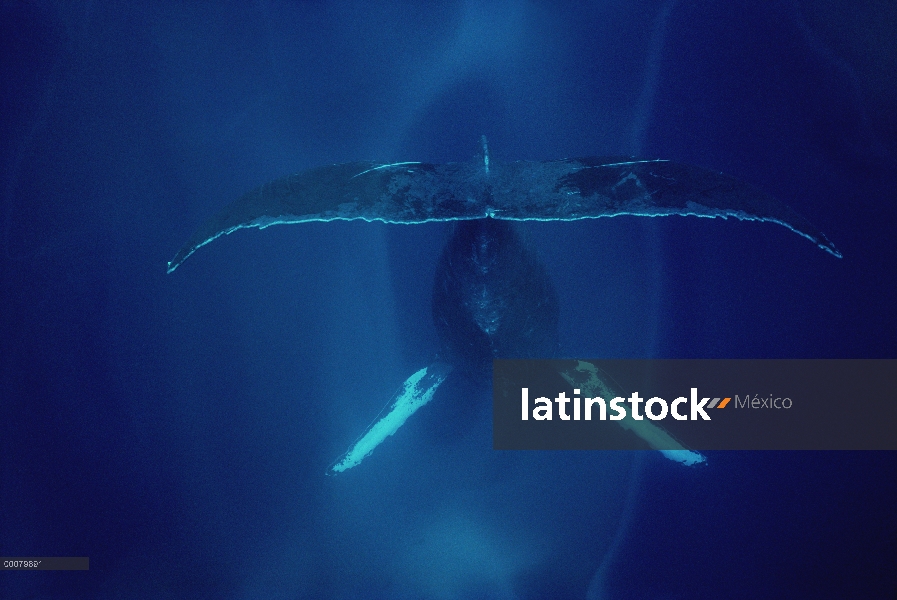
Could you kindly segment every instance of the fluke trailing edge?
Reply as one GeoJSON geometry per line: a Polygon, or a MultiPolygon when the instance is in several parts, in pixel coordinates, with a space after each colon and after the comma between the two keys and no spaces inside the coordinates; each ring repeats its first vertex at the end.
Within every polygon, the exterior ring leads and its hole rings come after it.
{"type": "Polygon", "coordinates": [[[624,215],[655,217],[670,215],[731,218],[779,223],[837,257],[842,257],[833,244],[802,216],[770,196],[727,175],[666,160],[610,157],[491,163],[484,136],[482,159],[473,163],[430,164],[415,162],[389,163],[356,162],[316,168],[270,182],[242,196],[202,226],[168,263],[169,274],[198,249],[220,236],[244,228],[317,221],[360,220],[410,224],[437,221],[458,221],[437,265],[433,298],[433,317],[442,345],[437,362],[411,376],[397,393],[387,415],[375,423],[331,469],[331,474],[355,466],[432,396],[452,369],[482,375],[490,371],[492,358],[551,358],[557,353],[557,298],[545,269],[520,239],[510,221],[564,221],[624,215]]]}
{"type": "Polygon", "coordinates": [[[220,236],[244,228],[317,221],[362,220],[404,224],[489,218],[516,221],[574,220],[625,215],[656,217],[669,215],[715,217],[774,222],[786,226],[837,257],[841,256],[832,243],[817,229],[795,211],[766,194],[724,174],[665,160],[642,160],[625,157],[582,158],[540,162],[489,163],[486,151],[482,162],[437,164],[406,162],[387,164],[359,162],[320,167],[272,181],[244,195],[204,224],[178,252],[168,266],[169,274],[196,250],[220,236]]]}

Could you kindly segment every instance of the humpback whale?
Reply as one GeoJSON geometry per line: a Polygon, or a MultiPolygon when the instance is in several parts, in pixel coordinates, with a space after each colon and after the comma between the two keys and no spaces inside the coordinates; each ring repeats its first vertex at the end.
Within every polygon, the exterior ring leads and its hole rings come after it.
{"type": "MultiPolygon", "coordinates": [[[[725,174],[663,159],[643,159],[621,156],[492,163],[484,135],[481,159],[472,163],[356,162],[319,167],[275,180],[238,198],[199,228],[168,264],[170,274],[199,248],[238,229],[317,221],[356,220],[411,224],[438,221],[457,222],[437,264],[433,293],[433,319],[442,345],[434,363],[410,376],[371,426],[327,472],[334,475],[357,465],[431,398],[452,371],[484,376],[490,372],[493,358],[548,358],[557,356],[558,300],[546,271],[516,233],[512,221],[566,221],[627,215],[653,217],[670,215],[729,218],[777,223],[806,238],[833,256],[842,257],[833,244],[801,215],[767,194],[725,174]]],[[[677,446],[662,429],[646,422],[620,423],[672,459],[689,465],[704,461],[699,454],[677,446]]],[[[606,393],[608,384],[589,364],[583,363],[560,376],[578,386],[606,393]]]]}

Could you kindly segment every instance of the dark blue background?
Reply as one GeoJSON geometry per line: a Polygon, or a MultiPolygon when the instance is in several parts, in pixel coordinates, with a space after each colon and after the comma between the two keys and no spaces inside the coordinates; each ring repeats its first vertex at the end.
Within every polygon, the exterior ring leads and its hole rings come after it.
{"type": "Polygon", "coordinates": [[[716,453],[704,469],[688,470],[652,454],[491,452],[488,393],[458,385],[447,389],[357,469],[331,479],[323,471],[365,427],[406,377],[432,360],[437,347],[429,306],[433,272],[448,226],[328,223],[238,233],[201,250],[170,277],[164,265],[204,218],[263,181],[314,166],[356,160],[471,161],[485,133],[496,161],[627,153],[668,158],[727,172],[774,194],[819,226],[845,255],[840,261],[777,225],[671,217],[526,225],[523,232],[551,272],[561,301],[561,341],[566,355],[604,357],[897,358],[897,245],[894,240],[897,157],[897,14],[891,2],[618,2],[285,3],[260,1],[224,3],[3,2],[0,12],[0,98],[3,253],[0,264],[0,555],[90,556],[90,572],[0,573],[2,598],[698,598],[893,597],[897,583],[897,466],[894,453],[716,453]]]}

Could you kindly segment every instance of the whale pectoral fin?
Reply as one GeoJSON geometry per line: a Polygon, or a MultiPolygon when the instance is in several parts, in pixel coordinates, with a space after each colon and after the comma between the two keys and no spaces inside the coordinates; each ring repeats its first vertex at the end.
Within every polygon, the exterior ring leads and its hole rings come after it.
{"type": "MultiPolygon", "coordinates": [[[[687,466],[692,466],[706,462],[706,458],[698,452],[688,449],[661,427],[646,420],[636,420],[628,415],[620,422],[621,427],[632,432],[646,442],[653,449],[657,450],[667,458],[687,466]]],[[[612,398],[620,395],[608,383],[608,378],[594,365],[588,362],[578,361],[577,366],[570,370],[560,373],[565,380],[576,388],[581,389],[582,394],[607,398],[612,398]]]]}
{"type": "Polygon", "coordinates": [[[343,456],[328,468],[327,475],[333,475],[345,471],[357,465],[388,437],[394,434],[414,412],[431,400],[436,390],[452,370],[451,366],[437,361],[426,368],[419,370],[409,377],[394,395],[389,406],[383,410],[388,411],[386,415],[376,419],[343,456]]]}
{"type": "Polygon", "coordinates": [[[637,421],[628,416],[620,422],[622,427],[631,431],[648,443],[651,448],[657,450],[668,459],[686,466],[692,466],[706,462],[706,458],[698,452],[686,448],[661,427],[648,421],[637,421]]]}

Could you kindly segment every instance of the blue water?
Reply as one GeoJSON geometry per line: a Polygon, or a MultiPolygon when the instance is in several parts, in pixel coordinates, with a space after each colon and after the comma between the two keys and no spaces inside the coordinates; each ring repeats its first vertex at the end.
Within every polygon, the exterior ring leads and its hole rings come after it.
{"type": "Polygon", "coordinates": [[[677,217],[527,224],[522,231],[551,274],[561,303],[560,336],[564,355],[616,358],[897,358],[897,152],[895,10],[889,3],[787,2],[449,2],[438,5],[355,2],[259,2],[220,3],[5,2],[0,7],[0,191],[0,556],[90,556],[89,572],[0,572],[0,598],[88,598],[893,598],[897,589],[897,455],[892,452],[710,452],[706,469],[686,469],[652,453],[493,452],[488,388],[455,382],[358,467],[336,478],[323,475],[410,374],[432,362],[438,347],[430,311],[433,272],[449,226],[321,223],[239,232],[201,250],[170,276],[165,264],[202,221],[242,193],[274,177],[321,165],[358,160],[472,161],[485,133],[495,161],[619,154],[666,158],[724,171],[774,194],[823,230],[845,256],[840,261],[778,225],[677,217]]]}

